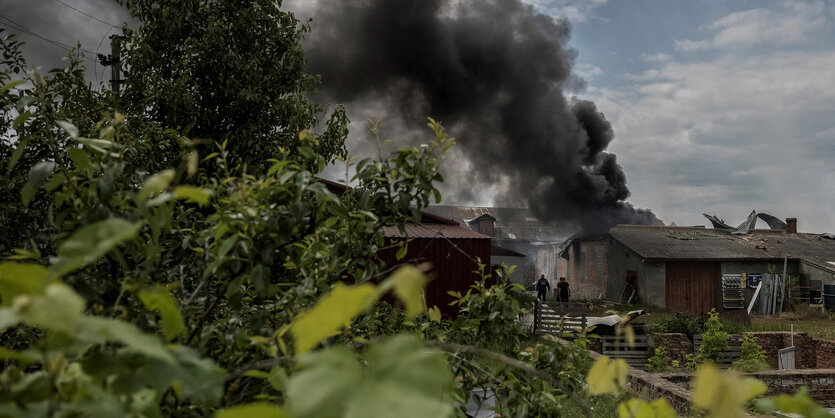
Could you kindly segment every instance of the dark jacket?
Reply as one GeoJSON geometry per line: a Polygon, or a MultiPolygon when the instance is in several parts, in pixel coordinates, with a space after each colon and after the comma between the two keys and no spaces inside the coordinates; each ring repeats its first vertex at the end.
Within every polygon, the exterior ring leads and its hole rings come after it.
{"type": "Polygon", "coordinates": [[[548,280],[544,278],[540,278],[537,283],[536,285],[536,289],[538,293],[544,292],[547,293],[550,291],[550,284],[548,280]]]}

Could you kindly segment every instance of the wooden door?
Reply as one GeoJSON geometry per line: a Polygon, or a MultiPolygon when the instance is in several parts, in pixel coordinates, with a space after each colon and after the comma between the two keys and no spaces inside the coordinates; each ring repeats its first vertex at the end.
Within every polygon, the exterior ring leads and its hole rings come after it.
{"type": "Polygon", "coordinates": [[[668,309],[687,313],[696,316],[701,316],[713,308],[721,312],[720,293],[720,268],[719,263],[703,262],[666,262],[666,304],[668,309]]]}

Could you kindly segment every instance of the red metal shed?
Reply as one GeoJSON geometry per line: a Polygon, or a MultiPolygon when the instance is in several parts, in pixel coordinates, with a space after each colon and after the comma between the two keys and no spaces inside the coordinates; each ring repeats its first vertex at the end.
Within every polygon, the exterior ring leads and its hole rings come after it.
{"type": "Polygon", "coordinates": [[[431,280],[425,290],[427,307],[438,306],[444,316],[453,318],[457,313],[457,307],[448,305],[455,299],[446,292],[453,291],[466,292],[474,282],[480,280],[478,273],[478,263],[486,264],[486,273],[490,273],[491,237],[460,227],[457,222],[436,216],[424,217],[424,223],[420,225],[408,224],[403,232],[394,227],[384,227],[385,236],[391,241],[408,239],[406,256],[400,260],[396,259],[397,247],[389,248],[379,251],[376,256],[390,266],[405,264],[419,264],[429,262],[431,266],[430,274],[431,280]]]}

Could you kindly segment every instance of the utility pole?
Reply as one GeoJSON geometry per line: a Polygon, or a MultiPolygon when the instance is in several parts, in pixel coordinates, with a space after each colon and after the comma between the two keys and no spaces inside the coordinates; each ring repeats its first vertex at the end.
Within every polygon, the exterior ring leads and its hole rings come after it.
{"type": "Polygon", "coordinates": [[[121,65],[121,42],[123,37],[120,35],[111,35],[111,54],[106,56],[102,54],[98,54],[98,58],[102,66],[111,66],[111,89],[116,95],[120,95],[120,89],[121,85],[126,80],[120,79],[122,70],[121,65]]]}

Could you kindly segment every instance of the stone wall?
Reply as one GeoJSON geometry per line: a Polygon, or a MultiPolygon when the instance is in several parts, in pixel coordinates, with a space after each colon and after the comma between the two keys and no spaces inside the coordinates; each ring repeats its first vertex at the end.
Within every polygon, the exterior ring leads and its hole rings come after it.
{"type": "MultiPolygon", "coordinates": [[[[767,361],[772,367],[777,368],[778,364],[778,350],[792,345],[792,332],[752,332],[742,334],[744,335],[751,334],[757,336],[757,343],[766,351],[767,361]]],[[[795,369],[805,369],[818,367],[816,360],[816,345],[813,339],[804,332],[795,332],[793,340],[796,348],[795,355],[795,369]]]]}
{"type": "Polygon", "coordinates": [[[665,379],[656,374],[645,372],[634,368],[630,368],[627,380],[627,384],[630,390],[635,394],[645,399],[651,400],[662,398],[679,414],[688,416],[691,400],[691,396],[688,390],[683,387],[665,379]]]}
{"type": "MultiPolygon", "coordinates": [[[[794,332],[795,358],[795,369],[835,368],[835,341],[822,341],[813,339],[804,332],[794,332]]],[[[757,343],[765,350],[768,364],[776,369],[778,365],[778,350],[791,346],[792,342],[792,332],[749,332],[742,335],[752,334],[757,337],[757,343]]],[[[656,347],[662,344],[666,345],[668,354],[671,360],[678,360],[681,365],[685,364],[687,354],[695,354],[693,342],[684,334],[671,333],[669,334],[656,334],[654,343],[656,347]]]]}
{"type": "Polygon", "coordinates": [[[666,345],[668,355],[671,361],[678,360],[680,365],[685,366],[687,354],[694,354],[694,347],[692,342],[686,334],[678,333],[668,333],[664,334],[657,334],[655,337],[655,346],[666,345]]]}
{"type": "Polygon", "coordinates": [[[750,376],[754,377],[764,382],[768,387],[767,395],[786,394],[794,394],[802,387],[808,387],[810,396],[820,405],[824,407],[835,407],[835,369],[806,369],[799,370],[770,371],[750,374],[750,376]]]}
{"type": "Polygon", "coordinates": [[[816,368],[835,368],[835,341],[827,340],[814,340],[815,358],[816,368]]]}

